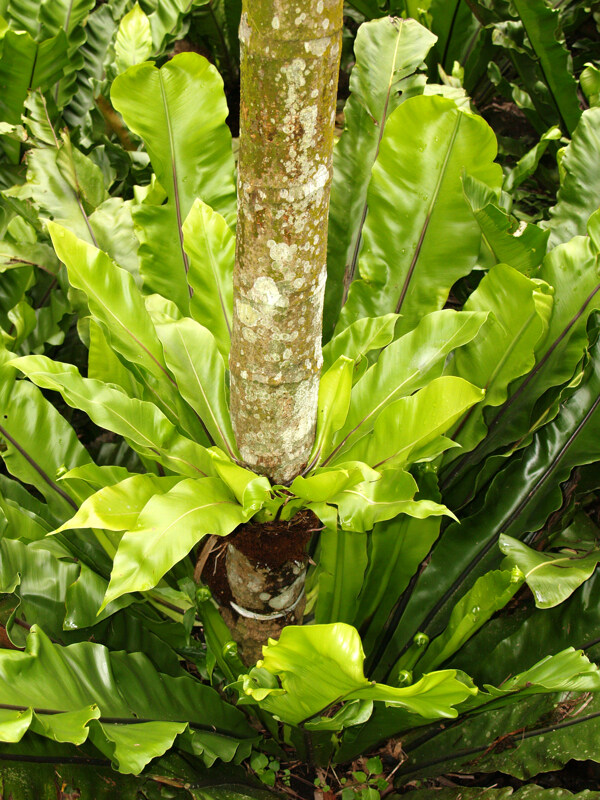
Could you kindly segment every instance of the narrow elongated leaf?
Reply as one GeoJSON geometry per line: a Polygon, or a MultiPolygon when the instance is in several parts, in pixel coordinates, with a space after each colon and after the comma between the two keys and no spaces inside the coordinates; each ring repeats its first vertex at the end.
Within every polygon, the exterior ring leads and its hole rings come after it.
{"type": "Polygon", "coordinates": [[[155,323],[157,334],[162,343],[165,360],[176,381],[182,396],[199,416],[215,444],[232,455],[236,452],[235,438],[230,420],[225,372],[225,364],[217,346],[215,338],[209,329],[189,318],[173,320],[165,316],[155,323]]]}
{"type": "Polygon", "coordinates": [[[134,527],[139,514],[153,495],[168,492],[181,478],[160,477],[150,474],[143,474],[130,477],[114,485],[104,488],[87,498],[74,516],[57,529],[54,533],[73,528],[91,528],[96,527],[114,531],[123,531],[134,527]]]}
{"type": "Polygon", "coordinates": [[[218,478],[182,481],[169,491],[151,498],[138,516],[135,527],[123,535],[118,548],[104,605],[128,592],[143,591],[153,588],[167,571],[185,556],[197,542],[207,535],[227,535],[250,517],[252,512],[245,514],[242,508],[232,497],[229,491],[218,478]]]}
{"type": "Polygon", "coordinates": [[[143,299],[130,274],[116,266],[106,254],[78,238],[67,229],[50,222],[48,226],[58,256],[67,267],[71,284],[85,292],[92,312],[102,327],[108,339],[120,353],[132,363],[141,365],[157,378],[168,378],[161,345],[145,307],[143,299]]]}
{"type": "Polygon", "coordinates": [[[495,571],[488,573],[477,580],[474,585],[460,600],[453,609],[446,629],[430,644],[425,654],[418,663],[418,674],[432,670],[445,662],[496,612],[503,608],[520,588],[524,580],[523,574],[519,569],[512,571],[495,571]]]}
{"type": "Polygon", "coordinates": [[[567,132],[573,134],[581,115],[577,94],[577,84],[569,69],[569,55],[565,45],[557,40],[556,34],[559,23],[559,11],[548,6],[544,0],[514,0],[514,6],[520,18],[532,49],[559,115],[562,124],[567,132]]]}
{"type": "MultiPolygon", "coordinates": [[[[392,618],[392,610],[430,549],[439,534],[441,520],[440,516],[430,516],[424,519],[418,519],[404,514],[376,526],[371,533],[368,565],[364,578],[359,599],[352,622],[359,628],[369,660],[374,656],[376,644],[385,640],[386,625],[392,618]]],[[[435,475],[428,464],[418,476],[419,492],[414,499],[441,503],[435,475]]]]}
{"type": "Polygon", "coordinates": [[[452,435],[468,452],[485,436],[486,430],[483,411],[485,407],[501,405],[506,399],[511,382],[529,372],[535,363],[535,353],[540,341],[546,336],[553,305],[552,288],[545,283],[527,278],[505,264],[498,264],[491,269],[465,304],[466,311],[490,312],[481,335],[457,351],[451,368],[454,373],[485,389],[485,397],[480,405],[470,410],[462,419],[452,435]]]}
{"type": "Polygon", "coordinates": [[[182,435],[154,404],[129,397],[115,386],[90,379],[83,379],[73,365],[56,362],[41,356],[30,356],[14,360],[14,364],[39,386],[60,392],[68,404],[86,412],[95,423],[125,437],[128,442],[143,455],[159,461],[177,473],[190,476],[213,474],[212,458],[205,448],[182,435]]]}
{"type": "Polygon", "coordinates": [[[320,537],[320,545],[317,601],[315,611],[315,620],[318,624],[337,622],[351,623],[354,612],[354,605],[361,589],[364,572],[368,563],[367,550],[367,538],[364,534],[338,529],[336,512],[331,506],[324,509],[314,509],[325,526],[320,537]]]}
{"type": "Polygon", "coordinates": [[[334,171],[331,196],[328,244],[328,279],[325,304],[326,337],[335,324],[339,312],[355,274],[361,238],[367,207],[367,191],[371,175],[371,170],[377,156],[387,119],[400,102],[398,91],[400,82],[414,71],[425,58],[435,39],[429,31],[412,19],[403,20],[386,17],[360,26],[355,42],[356,63],[351,76],[351,95],[345,106],[345,130],[334,152],[334,171]]]}
{"type": "Polygon", "coordinates": [[[317,465],[324,455],[329,452],[333,435],[343,426],[347,416],[351,397],[352,376],[354,363],[351,359],[342,355],[335,362],[322,376],[319,386],[319,392],[317,412],[317,426],[314,445],[309,460],[309,464],[317,465]]]}
{"type": "Polygon", "coordinates": [[[48,224],[57,253],[66,266],[71,284],[85,292],[94,318],[102,328],[105,337],[115,350],[131,364],[135,377],[147,386],[149,397],[175,422],[193,436],[203,440],[203,429],[197,418],[183,401],[176,383],[166,366],[162,346],[144,302],[143,297],[130,273],[114,264],[107,254],[77,238],[67,230],[53,223],[48,224]]]}
{"type": "Polygon", "coordinates": [[[230,347],[233,304],[232,276],[235,257],[235,238],[225,219],[199,198],[194,203],[183,224],[184,248],[190,259],[188,278],[193,295],[190,301],[190,310],[193,317],[212,332],[224,358],[228,357],[230,347]]]}
{"type": "Polygon", "coordinates": [[[229,223],[235,214],[235,196],[231,136],[224,122],[228,112],[222,88],[222,81],[215,68],[204,58],[194,53],[182,53],[170,60],[159,70],[152,63],[138,64],[116,78],[111,89],[111,97],[115,107],[122,115],[128,127],[143,138],[158,180],[168,195],[168,205],[161,211],[146,207],[146,213],[166,217],[160,231],[164,240],[165,229],[171,229],[164,246],[173,240],[174,246],[168,250],[169,260],[156,259],[153,255],[147,230],[146,246],[140,250],[144,280],[151,290],[173,298],[183,313],[188,313],[190,304],[189,261],[184,247],[182,226],[197,196],[224,216],[229,223]]]}
{"type": "Polygon", "coordinates": [[[413,395],[402,398],[386,406],[377,418],[372,433],[363,437],[345,453],[348,459],[364,461],[375,468],[402,467],[420,458],[426,452],[429,457],[434,457],[451,445],[446,439],[441,440],[441,436],[469,409],[483,399],[485,391],[462,379],[451,376],[443,376],[433,380],[413,395]],[[427,448],[431,445],[437,446],[433,452],[427,448]]]}
{"type": "Polygon", "coordinates": [[[375,365],[369,369],[353,388],[348,416],[344,425],[334,439],[334,449],[327,460],[345,451],[356,441],[372,430],[378,415],[386,406],[424,386],[431,380],[441,375],[446,357],[450,352],[474,338],[485,320],[485,315],[480,313],[451,312],[446,310],[426,316],[415,330],[395,341],[384,350],[375,365]]]}
{"type": "Polygon", "coordinates": [[[354,283],[341,317],[341,324],[346,325],[363,316],[376,316],[392,312],[401,313],[400,329],[406,332],[415,327],[420,317],[443,306],[453,283],[473,268],[480,250],[480,232],[462,192],[461,177],[464,171],[493,188],[500,188],[502,170],[493,162],[498,150],[493,132],[482,119],[459,110],[453,102],[444,98],[432,96],[411,98],[394,111],[387,123],[368,192],[368,213],[364,230],[364,243],[359,262],[361,280],[354,283]],[[419,131],[418,137],[406,137],[406,130],[419,131]]]}

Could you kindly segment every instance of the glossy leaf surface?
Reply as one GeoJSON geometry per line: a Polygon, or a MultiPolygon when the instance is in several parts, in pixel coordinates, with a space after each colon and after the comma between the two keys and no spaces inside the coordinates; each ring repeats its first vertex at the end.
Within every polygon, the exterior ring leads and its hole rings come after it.
{"type": "Polygon", "coordinates": [[[332,329],[356,272],[360,244],[367,208],[367,191],[373,165],[377,156],[387,119],[400,102],[398,91],[401,81],[417,69],[436,39],[432,33],[412,19],[405,20],[385,17],[362,25],[355,41],[356,64],[351,75],[350,88],[352,93],[345,106],[345,130],[334,152],[334,171],[331,196],[328,244],[328,281],[326,289],[325,316],[327,329],[332,329]]]}
{"type": "Polygon", "coordinates": [[[457,680],[455,671],[444,671],[428,675],[412,686],[403,689],[370,682],[364,677],[363,668],[364,655],[358,633],[350,626],[339,623],[334,625],[325,625],[302,627],[289,626],[285,628],[278,642],[272,642],[265,648],[262,661],[258,662],[259,674],[251,674],[244,680],[243,691],[257,700],[261,706],[294,725],[318,715],[340,700],[366,699],[404,707],[426,717],[453,717],[457,714],[453,706],[473,694],[472,690],[457,680]],[[282,689],[258,688],[262,670],[280,678],[282,689]]]}
{"type": "Polygon", "coordinates": [[[422,316],[443,306],[453,283],[472,269],[479,253],[480,232],[462,192],[461,177],[464,171],[493,188],[501,185],[501,172],[494,160],[498,148],[493,133],[482,119],[460,111],[452,101],[439,97],[413,97],[394,111],[387,124],[368,192],[368,211],[364,231],[364,241],[359,263],[361,279],[353,284],[341,321],[344,326],[363,316],[376,316],[392,312],[401,313],[400,329],[410,331],[422,316]],[[418,138],[405,136],[407,130],[419,131],[418,138]]]}

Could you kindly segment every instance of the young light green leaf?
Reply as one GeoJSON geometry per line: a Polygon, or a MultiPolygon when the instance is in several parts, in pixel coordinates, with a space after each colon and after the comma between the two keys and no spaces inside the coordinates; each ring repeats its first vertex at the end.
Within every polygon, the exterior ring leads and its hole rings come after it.
{"type": "Polygon", "coordinates": [[[429,381],[441,375],[448,353],[474,339],[487,316],[478,312],[458,312],[444,310],[427,315],[413,331],[396,340],[383,350],[376,364],[368,370],[353,388],[348,416],[344,425],[334,438],[334,448],[323,463],[327,463],[348,450],[352,444],[372,430],[378,415],[386,406],[426,385],[429,381]]]}
{"type": "Polygon", "coordinates": [[[495,136],[483,119],[459,110],[451,100],[435,96],[411,98],[398,107],[389,118],[369,187],[367,216],[364,229],[364,242],[359,262],[361,280],[353,282],[339,322],[344,326],[363,316],[371,317],[393,312],[402,314],[398,329],[406,332],[414,328],[423,315],[443,307],[454,282],[471,271],[476,262],[480,248],[480,230],[463,195],[461,179],[464,170],[492,188],[500,188],[502,175],[499,165],[494,162],[497,151],[495,136]],[[406,130],[419,131],[418,136],[406,137],[406,130]]]}
{"type": "Polygon", "coordinates": [[[254,513],[261,508],[271,493],[271,485],[269,479],[264,476],[260,476],[234,462],[217,448],[212,448],[208,451],[212,459],[215,472],[228,487],[246,512],[254,513]]]}
{"type": "Polygon", "coordinates": [[[318,469],[307,478],[300,476],[296,477],[290,486],[290,490],[303,499],[311,502],[322,503],[349,487],[365,481],[375,481],[379,479],[380,474],[363,463],[359,462],[345,462],[334,468],[318,469]]]}
{"type": "Polygon", "coordinates": [[[120,541],[103,607],[113,600],[127,593],[148,590],[156,586],[165,573],[179,561],[206,535],[225,536],[250,517],[253,512],[245,513],[242,508],[233,498],[228,488],[217,478],[206,478],[197,480],[183,480],[168,492],[152,497],[140,513],[135,527],[124,534],[120,541]]]}
{"type": "Polygon", "coordinates": [[[519,271],[527,274],[540,265],[546,252],[549,232],[544,231],[534,224],[520,223],[497,205],[495,201],[489,201],[477,187],[478,181],[466,174],[463,178],[464,193],[483,234],[484,240],[491,250],[496,262],[505,262],[519,271]]]}
{"type": "Polygon", "coordinates": [[[48,226],[57,255],[66,266],[71,284],[86,293],[91,311],[114,348],[133,364],[142,366],[157,378],[171,380],[165,365],[161,345],[145,307],[143,297],[135,285],[133,278],[127,271],[116,266],[106,254],[78,238],[68,230],[50,221],[48,226]]]}
{"type": "Polygon", "coordinates": [[[137,2],[134,6],[120,21],[115,42],[115,51],[117,68],[120,73],[130,67],[145,61],[152,53],[152,38],[149,20],[137,2]]]}
{"type": "Polygon", "coordinates": [[[0,741],[13,743],[20,742],[30,727],[33,717],[33,713],[31,709],[16,710],[0,709],[0,741]]]}
{"type": "Polygon", "coordinates": [[[69,742],[80,746],[87,740],[89,733],[88,725],[90,721],[100,718],[100,710],[96,704],[91,704],[78,710],[52,714],[34,714],[30,730],[41,735],[58,742],[69,742]]]}
{"type": "Polygon", "coordinates": [[[160,477],[148,473],[133,476],[111,486],[104,488],[87,498],[74,516],[53,532],[55,533],[76,528],[98,528],[114,531],[121,531],[133,528],[141,511],[153,495],[167,492],[182,479],[178,477],[160,477]]]}
{"type": "Polygon", "coordinates": [[[428,500],[412,500],[418,488],[411,474],[399,469],[385,470],[379,480],[365,482],[345,489],[328,500],[330,504],[337,505],[341,527],[345,530],[363,532],[371,530],[376,523],[388,520],[402,513],[422,519],[429,516],[452,515],[446,507],[428,500]]]}
{"type": "Polygon", "coordinates": [[[214,336],[208,329],[191,318],[173,319],[164,316],[155,320],[155,328],[163,347],[164,358],[170,371],[174,376],[182,396],[198,415],[215,444],[233,456],[236,451],[235,438],[231,424],[228,404],[225,365],[214,336]]]}
{"type": "Polygon", "coordinates": [[[537,608],[551,608],[563,602],[583,583],[592,575],[600,559],[600,552],[590,542],[588,548],[580,546],[562,549],[557,553],[541,552],[533,549],[512,537],[501,534],[499,538],[499,548],[507,557],[504,563],[508,566],[516,565],[524,574],[526,582],[533,594],[537,608]]]}
{"type": "MultiPolygon", "coordinates": [[[[330,625],[292,626],[285,627],[278,642],[273,641],[263,649],[264,657],[256,666],[278,677],[285,694],[277,689],[263,693],[259,705],[287,723],[297,725],[304,720],[318,716],[334,703],[356,699],[382,701],[389,705],[402,707],[428,718],[455,717],[457,713],[454,706],[473,694],[474,690],[457,680],[455,671],[448,670],[427,675],[412,686],[399,688],[371,682],[365,678],[363,670],[364,654],[358,632],[349,625],[339,623],[330,625]]],[[[243,692],[251,697],[254,691],[260,691],[260,675],[253,670],[244,682],[243,692]]]]}
{"type": "MultiPolygon", "coordinates": [[[[362,361],[362,357],[371,351],[383,348],[390,344],[394,337],[394,331],[396,323],[399,318],[397,314],[388,314],[380,317],[370,318],[363,318],[350,325],[335,336],[323,347],[324,370],[328,369],[339,357],[343,355],[354,360],[357,366],[362,361]]],[[[361,375],[354,375],[355,382],[361,375]]]]}
{"type": "Polygon", "coordinates": [[[190,311],[192,316],[213,333],[220,351],[226,360],[230,347],[233,304],[233,289],[232,280],[235,255],[235,237],[223,217],[200,199],[196,199],[183,224],[184,248],[190,259],[188,278],[193,295],[190,301],[190,311]]]}
{"type": "Polygon", "coordinates": [[[161,755],[171,748],[177,735],[181,734],[187,727],[186,723],[162,721],[154,721],[135,725],[110,724],[99,722],[97,728],[92,726],[90,732],[90,741],[94,744],[98,738],[102,743],[104,752],[109,755],[119,772],[126,774],[139,774],[150,760],[161,755]]]}
{"type": "Polygon", "coordinates": [[[335,362],[322,376],[320,381],[317,411],[317,425],[314,445],[309,458],[309,464],[312,468],[316,467],[329,451],[334,434],[345,424],[350,402],[354,361],[342,354],[335,362]]]}
{"type": "Polygon", "coordinates": [[[95,423],[123,436],[140,454],[159,461],[178,474],[193,476],[214,474],[211,456],[205,448],[181,434],[160,410],[152,403],[129,397],[117,387],[94,380],[82,378],[75,366],[54,361],[42,356],[29,356],[14,360],[14,364],[39,386],[60,392],[68,404],[86,412],[95,423]]]}
{"type": "MultiPolygon", "coordinates": [[[[386,406],[376,419],[372,433],[359,439],[353,447],[346,451],[344,457],[365,462],[376,468],[402,467],[420,458],[422,453],[428,458],[432,458],[450,446],[449,440],[440,438],[465,412],[484,398],[485,391],[462,379],[451,376],[443,376],[433,380],[413,395],[402,398],[386,406]]],[[[331,462],[336,463],[338,457],[331,462]]]]}
{"type": "Polygon", "coordinates": [[[479,578],[474,585],[459,601],[453,608],[447,627],[430,645],[418,664],[418,673],[422,674],[431,670],[446,662],[451,655],[461,648],[466,641],[496,612],[505,607],[524,582],[523,573],[518,569],[490,572],[479,578]]]}

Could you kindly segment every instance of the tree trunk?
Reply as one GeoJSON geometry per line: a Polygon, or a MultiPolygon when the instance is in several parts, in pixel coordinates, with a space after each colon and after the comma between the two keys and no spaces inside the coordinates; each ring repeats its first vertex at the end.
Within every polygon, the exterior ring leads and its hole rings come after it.
{"type": "Polygon", "coordinates": [[[230,360],[232,420],[240,453],[248,467],[277,483],[288,484],[305,466],[314,440],[321,356],[322,311],[326,273],[327,228],[343,7],[342,0],[315,0],[309,4],[285,0],[244,0],[240,30],[241,52],[241,95],[237,246],[234,279],[234,318],[230,360]]]}
{"type": "MultiPolygon", "coordinates": [[[[292,0],[244,0],[240,29],[241,55],[241,91],[237,245],[234,278],[234,317],[230,359],[232,420],[239,450],[247,467],[279,484],[289,484],[305,467],[314,441],[320,372],[323,300],[326,276],[327,229],[338,75],[341,48],[343,0],[314,0],[309,4],[292,0]]],[[[287,522],[243,526],[227,541],[225,558],[207,567],[211,585],[222,603],[222,613],[248,664],[255,663],[268,637],[277,637],[285,625],[302,621],[306,567],[305,545],[318,521],[308,511],[287,522]]]]}

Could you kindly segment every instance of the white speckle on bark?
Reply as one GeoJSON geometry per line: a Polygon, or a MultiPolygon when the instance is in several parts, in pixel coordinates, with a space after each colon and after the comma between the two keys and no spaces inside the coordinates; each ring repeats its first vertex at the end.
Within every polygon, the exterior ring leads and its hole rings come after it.
{"type": "Polygon", "coordinates": [[[297,253],[298,248],[296,244],[290,245],[283,243],[278,243],[273,240],[269,240],[267,243],[269,250],[271,259],[279,265],[290,264],[294,259],[297,253]]]}
{"type": "Polygon", "coordinates": [[[238,316],[243,325],[253,327],[259,322],[260,316],[251,304],[238,299],[236,304],[238,316]]]}
{"type": "Polygon", "coordinates": [[[279,16],[275,15],[272,20],[271,24],[273,29],[277,31],[280,27],[280,25],[279,16]]]}
{"type": "Polygon", "coordinates": [[[318,0],[317,7],[317,13],[320,14],[322,13],[324,8],[323,1],[324,0],[318,0]]]}
{"type": "Polygon", "coordinates": [[[285,300],[280,293],[276,283],[271,277],[258,277],[255,281],[248,295],[250,299],[258,304],[270,306],[278,306],[285,307],[285,300]]]}
{"type": "Polygon", "coordinates": [[[325,53],[327,49],[330,44],[330,40],[327,36],[326,38],[317,39],[309,41],[304,44],[306,52],[313,55],[318,57],[322,57],[325,53]]]}
{"type": "Polygon", "coordinates": [[[239,35],[240,41],[244,43],[247,47],[249,45],[251,36],[252,30],[248,22],[248,17],[246,11],[241,15],[239,31],[239,35]]]}

